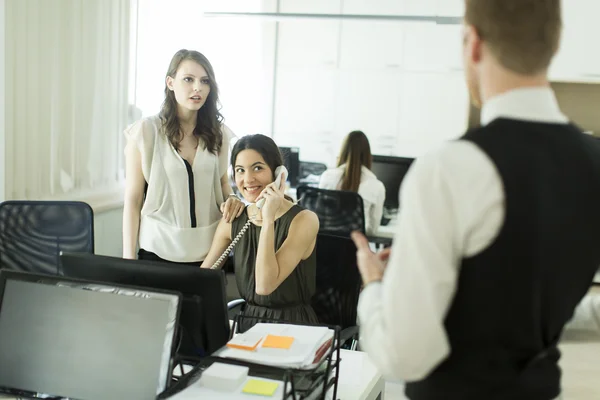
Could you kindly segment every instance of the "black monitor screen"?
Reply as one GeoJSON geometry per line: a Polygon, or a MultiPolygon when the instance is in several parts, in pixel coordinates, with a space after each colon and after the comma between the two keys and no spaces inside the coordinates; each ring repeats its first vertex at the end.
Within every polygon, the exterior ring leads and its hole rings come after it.
{"type": "Polygon", "coordinates": [[[285,166],[289,172],[288,179],[292,187],[296,187],[298,185],[298,181],[300,172],[299,151],[299,147],[279,147],[283,157],[285,166]]]}
{"type": "Polygon", "coordinates": [[[0,387],[3,392],[20,391],[77,399],[132,399],[153,398],[165,389],[170,378],[171,360],[176,333],[175,328],[179,310],[179,294],[74,280],[67,278],[2,270],[0,274],[0,387]]]}
{"type": "Polygon", "coordinates": [[[178,345],[178,354],[185,358],[203,357],[224,346],[228,340],[230,331],[225,292],[225,279],[223,271],[143,260],[134,260],[83,253],[62,253],[60,271],[64,276],[167,290],[175,290],[184,294],[180,321],[181,341],[178,345]]]}
{"type": "Polygon", "coordinates": [[[399,192],[400,186],[408,170],[414,159],[410,158],[397,157],[374,155],[371,170],[384,185],[386,190],[386,194],[384,206],[388,209],[397,209],[399,206],[399,192]]]}

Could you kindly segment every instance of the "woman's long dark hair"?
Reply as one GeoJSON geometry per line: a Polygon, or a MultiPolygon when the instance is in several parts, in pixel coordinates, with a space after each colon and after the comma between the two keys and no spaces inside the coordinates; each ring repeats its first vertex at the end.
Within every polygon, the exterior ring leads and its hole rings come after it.
{"type": "MultiPolygon", "coordinates": [[[[272,138],[261,134],[242,136],[235,144],[232,150],[230,164],[233,170],[233,177],[235,181],[235,164],[238,155],[241,151],[251,149],[259,153],[272,171],[273,181],[275,180],[275,172],[276,168],[284,164],[284,160],[281,151],[272,138]]],[[[294,200],[285,194],[285,198],[290,201],[294,200]]]]}
{"type": "Polygon", "coordinates": [[[342,146],[337,166],[346,165],[342,177],[340,189],[357,192],[360,185],[361,177],[361,167],[364,166],[371,170],[372,162],[372,156],[368,139],[362,131],[357,130],[349,133],[346,138],[342,146]]]}
{"type": "MultiPolygon", "coordinates": [[[[173,57],[170,63],[166,76],[174,79],[181,62],[185,60],[191,60],[197,63],[203,67],[208,75],[210,87],[210,92],[203,106],[198,110],[196,126],[193,133],[204,145],[208,151],[216,154],[220,151],[223,139],[221,129],[221,124],[224,118],[219,111],[218,87],[212,66],[206,57],[197,51],[182,49],[177,52],[173,57]]],[[[174,92],[168,88],[165,82],[165,98],[159,114],[167,137],[169,141],[175,149],[179,149],[179,145],[183,137],[177,112],[177,103],[174,92]]]]}

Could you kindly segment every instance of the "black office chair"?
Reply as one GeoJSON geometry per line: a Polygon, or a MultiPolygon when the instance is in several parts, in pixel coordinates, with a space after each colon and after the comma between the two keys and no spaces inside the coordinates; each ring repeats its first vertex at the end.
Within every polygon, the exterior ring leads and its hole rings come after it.
{"type": "Polygon", "coordinates": [[[352,240],[348,238],[319,233],[317,237],[317,267],[316,292],[312,299],[311,304],[320,322],[324,324],[337,325],[342,329],[341,342],[347,344],[351,338],[350,348],[355,348],[358,336],[357,317],[357,306],[362,281],[357,265],[356,254],[357,250],[352,240]]]}
{"type": "Polygon", "coordinates": [[[0,268],[56,275],[58,271],[60,251],[94,253],[94,235],[93,212],[90,206],[84,202],[64,201],[5,201],[0,204],[0,268]]]}
{"type": "Polygon", "coordinates": [[[298,203],[303,207],[316,213],[319,219],[320,225],[319,233],[334,235],[338,236],[349,237],[351,232],[355,230],[365,233],[365,221],[363,201],[362,197],[356,192],[321,189],[307,186],[301,186],[297,188],[297,195],[298,203]]]}

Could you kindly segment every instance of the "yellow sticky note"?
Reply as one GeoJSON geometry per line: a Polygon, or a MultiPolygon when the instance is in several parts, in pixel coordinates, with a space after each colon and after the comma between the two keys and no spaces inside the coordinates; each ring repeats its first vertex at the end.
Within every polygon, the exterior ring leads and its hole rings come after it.
{"type": "Polygon", "coordinates": [[[280,384],[275,382],[271,382],[255,379],[249,379],[243,389],[243,393],[253,394],[267,396],[273,396],[275,392],[279,385],[280,384]]]}
{"type": "Polygon", "coordinates": [[[286,336],[267,335],[262,345],[263,348],[272,348],[289,349],[294,341],[294,337],[286,336]]]}

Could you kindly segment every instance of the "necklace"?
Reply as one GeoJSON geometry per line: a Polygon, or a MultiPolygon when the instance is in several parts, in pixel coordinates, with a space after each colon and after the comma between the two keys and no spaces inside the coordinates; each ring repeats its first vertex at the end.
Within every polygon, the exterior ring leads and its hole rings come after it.
{"type": "Polygon", "coordinates": [[[250,220],[255,222],[259,222],[262,221],[262,218],[258,218],[259,213],[258,209],[256,212],[251,215],[250,216],[250,220]]]}

